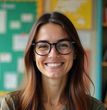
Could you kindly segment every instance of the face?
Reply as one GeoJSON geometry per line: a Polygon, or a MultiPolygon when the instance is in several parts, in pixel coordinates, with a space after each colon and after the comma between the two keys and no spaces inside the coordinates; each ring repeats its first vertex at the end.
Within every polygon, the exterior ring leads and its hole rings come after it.
{"type": "MultiPolygon", "coordinates": [[[[43,77],[52,78],[61,78],[67,76],[68,71],[72,68],[73,62],[73,58],[74,54],[73,50],[71,53],[64,55],[59,54],[56,50],[53,46],[49,54],[45,55],[46,56],[41,56],[35,53],[35,60],[37,67],[41,73],[43,77]]],[[[46,24],[42,26],[41,26],[35,39],[36,43],[37,42],[41,40],[44,40],[50,43],[55,43],[60,40],[63,39],[68,39],[68,35],[67,34],[61,26],[57,24],[49,23],[47,24],[46,24]]]]}

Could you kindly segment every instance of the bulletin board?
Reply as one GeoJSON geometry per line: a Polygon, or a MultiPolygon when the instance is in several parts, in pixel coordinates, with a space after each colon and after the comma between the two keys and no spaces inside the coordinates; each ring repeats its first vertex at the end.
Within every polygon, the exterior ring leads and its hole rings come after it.
{"type": "Polygon", "coordinates": [[[63,13],[68,16],[73,23],[77,29],[90,29],[92,26],[92,0],[79,0],[81,1],[75,0],[51,0],[50,2],[49,9],[47,10],[54,11],[59,11],[63,13]]]}
{"type": "Polygon", "coordinates": [[[31,1],[26,1],[24,0],[24,2],[15,0],[11,1],[13,0],[7,1],[5,0],[5,2],[0,1],[0,94],[11,91],[15,90],[18,88],[23,77],[23,73],[24,69],[23,60],[24,50],[28,39],[29,33],[31,29],[33,24],[37,18],[42,12],[42,8],[40,2],[42,3],[42,1],[40,0],[31,1]]]}

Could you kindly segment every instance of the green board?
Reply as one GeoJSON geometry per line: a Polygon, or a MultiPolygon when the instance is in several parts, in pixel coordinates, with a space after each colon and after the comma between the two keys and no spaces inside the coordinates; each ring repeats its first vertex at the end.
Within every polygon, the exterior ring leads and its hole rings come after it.
{"type": "Polygon", "coordinates": [[[0,92],[12,91],[17,89],[20,83],[23,76],[23,55],[27,40],[28,40],[29,33],[36,18],[37,14],[37,6],[36,1],[34,2],[0,2],[0,92]]]}

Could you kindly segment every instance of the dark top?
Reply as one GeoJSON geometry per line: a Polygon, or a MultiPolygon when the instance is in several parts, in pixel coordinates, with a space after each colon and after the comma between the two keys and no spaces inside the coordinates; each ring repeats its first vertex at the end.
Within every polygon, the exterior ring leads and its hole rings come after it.
{"type": "MultiPolygon", "coordinates": [[[[8,94],[4,97],[3,98],[1,102],[0,110],[18,110],[16,109],[18,105],[18,93],[16,92],[14,93],[10,93],[8,94]]],[[[89,110],[106,110],[102,102],[92,97],[90,97],[90,101],[91,103],[89,107],[89,110]]],[[[68,110],[66,108],[63,110],[68,110]]]]}

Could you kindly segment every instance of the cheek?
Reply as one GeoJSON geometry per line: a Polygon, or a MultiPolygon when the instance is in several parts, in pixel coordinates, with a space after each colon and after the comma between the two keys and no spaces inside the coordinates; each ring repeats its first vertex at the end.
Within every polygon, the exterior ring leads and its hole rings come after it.
{"type": "Polygon", "coordinates": [[[66,65],[68,69],[71,69],[73,64],[74,59],[72,54],[70,57],[69,55],[66,59],[66,65]]]}
{"type": "Polygon", "coordinates": [[[35,61],[38,68],[39,70],[40,68],[43,64],[43,58],[40,56],[36,55],[35,57],[35,61]]]}
{"type": "Polygon", "coordinates": [[[39,67],[39,62],[41,62],[39,57],[36,55],[35,58],[35,62],[37,67],[39,68],[38,65],[39,67]]]}

